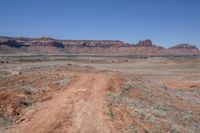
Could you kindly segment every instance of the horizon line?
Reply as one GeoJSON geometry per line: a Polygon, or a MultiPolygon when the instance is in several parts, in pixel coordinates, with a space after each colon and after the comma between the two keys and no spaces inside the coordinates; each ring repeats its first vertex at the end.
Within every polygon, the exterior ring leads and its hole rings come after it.
{"type": "Polygon", "coordinates": [[[153,43],[155,41],[152,41],[152,39],[139,39],[137,42],[137,43],[130,42],[118,39],[110,39],[106,40],[102,39],[70,39],[58,38],[50,36],[43,36],[43,35],[35,37],[31,36],[14,36],[4,35],[0,35],[0,37],[15,38],[25,38],[34,39],[38,39],[47,38],[60,41],[118,41],[122,42],[126,44],[133,45],[135,45],[141,41],[142,41],[150,40],[152,43],[154,45],[159,46],[165,48],[169,48],[177,45],[184,44],[188,44],[192,46],[195,46],[199,49],[197,44],[185,43],[177,43],[171,44],[173,45],[168,47],[164,46],[163,46],[156,44],[153,43]]]}

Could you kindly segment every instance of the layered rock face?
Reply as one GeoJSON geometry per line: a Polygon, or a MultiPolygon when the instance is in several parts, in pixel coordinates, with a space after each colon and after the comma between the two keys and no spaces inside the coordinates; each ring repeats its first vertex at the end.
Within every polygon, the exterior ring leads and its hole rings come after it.
{"type": "Polygon", "coordinates": [[[156,45],[153,45],[151,40],[143,40],[145,41],[140,41],[134,46],[143,47],[154,47],[156,45]]]}
{"type": "Polygon", "coordinates": [[[178,45],[168,48],[171,49],[194,49],[198,50],[198,48],[196,46],[188,44],[178,44],[178,45]]]}
{"type": "Polygon", "coordinates": [[[178,44],[178,45],[171,47],[165,50],[165,53],[171,55],[198,55],[199,54],[199,50],[196,46],[188,44],[178,44]]]}
{"type": "Polygon", "coordinates": [[[139,41],[136,45],[132,45],[118,40],[59,40],[47,37],[39,38],[20,38],[4,37],[0,37],[0,54],[21,53],[42,54],[88,54],[109,55],[163,55],[200,55],[200,52],[196,46],[187,44],[180,44],[173,47],[167,49],[156,45],[151,42],[153,41],[149,40],[139,41]]]}

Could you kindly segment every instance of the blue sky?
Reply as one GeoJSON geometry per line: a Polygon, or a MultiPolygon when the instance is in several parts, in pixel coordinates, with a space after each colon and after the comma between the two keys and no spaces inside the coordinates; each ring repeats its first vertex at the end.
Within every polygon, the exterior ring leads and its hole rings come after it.
{"type": "Polygon", "coordinates": [[[197,45],[200,49],[200,0],[0,0],[0,35],[11,36],[25,36],[32,37],[49,36],[60,39],[91,39],[120,40],[131,43],[136,43],[140,40],[147,39],[151,39],[156,44],[167,47],[180,43],[189,43],[197,45]]]}

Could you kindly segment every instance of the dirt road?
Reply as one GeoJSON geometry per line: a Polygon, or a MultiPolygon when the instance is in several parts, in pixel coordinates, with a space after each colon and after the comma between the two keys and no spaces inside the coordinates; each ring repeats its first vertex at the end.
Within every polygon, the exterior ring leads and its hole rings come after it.
{"type": "Polygon", "coordinates": [[[158,59],[132,60],[128,59],[127,63],[90,63],[80,65],[75,62],[47,62],[23,63],[15,64],[17,63],[2,65],[0,69],[0,133],[41,133],[54,132],[58,133],[63,132],[72,133],[121,132],[125,133],[130,132],[159,132],[163,133],[170,132],[193,132],[195,133],[200,131],[200,109],[199,102],[200,94],[199,65],[199,60],[162,60],[158,59]]]}
{"type": "Polygon", "coordinates": [[[9,129],[5,132],[22,133],[26,132],[33,133],[38,132],[42,133],[47,132],[74,132],[72,133],[81,132],[85,133],[104,132],[116,132],[110,123],[108,118],[106,114],[106,109],[107,111],[105,97],[106,91],[105,91],[109,82],[110,78],[108,74],[100,73],[89,73],[91,74],[78,73],[74,81],[63,91],[54,95],[52,100],[42,103],[40,103],[33,108],[31,112],[31,117],[28,121],[27,118],[12,128],[9,129]]]}

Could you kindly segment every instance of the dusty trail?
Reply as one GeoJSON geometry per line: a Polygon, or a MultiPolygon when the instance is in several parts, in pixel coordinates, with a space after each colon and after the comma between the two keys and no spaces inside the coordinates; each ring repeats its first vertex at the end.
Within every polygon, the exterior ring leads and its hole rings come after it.
{"type": "Polygon", "coordinates": [[[37,110],[29,121],[24,121],[18,124],[14,127],[6,131],[9,132],[16,132],[20,133],[27,132],[31,133],[40,132],[42,133],[47,132],[74,132],[72,133],[81,132],[85,133],[104,132],[116,132],[110,123],[106,115],[106,104],[105,97],[106,91],[105,91],[108,84],[110,78],[108,74],[100,73],[94,73],[88,74],[78,74],[77,78],[72,84],[61,93],[55,95],[52,100],[41,104],[37,106],[35,110],[37,110]]]}

